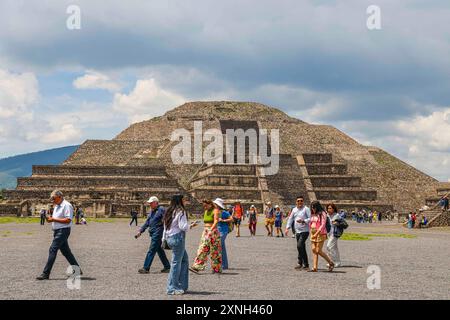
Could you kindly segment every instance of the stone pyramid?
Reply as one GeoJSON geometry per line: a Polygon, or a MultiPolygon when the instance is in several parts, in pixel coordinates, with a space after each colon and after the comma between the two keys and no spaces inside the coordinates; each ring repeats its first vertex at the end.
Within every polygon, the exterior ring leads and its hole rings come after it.
{"type": "Polygon", "coordinates": [[[34,166],[32,176],[18,179],[17,189],[5,191],[6,202],[0,206],[0,213],[19,214],[46,204],[49,192],[56,187],[66,192],[69,199],[77,205],[83,206],[88,214],[99,216],[116,216],[126,214],[132,206],[144,210],[142,203],[150,195],[158,195],[166,204],[173,193],[182,192],[190,195],[192,213],[201,213],[199,203],[204,198],[223,198],[227,204],[240,200],[246,210],[252,204],[262,210],[265,202],[270,201],[288,210],[298,195],[303,195],[308,203],[313,200],[336,203],[339,208],[349,210],[366,208],[384,211],[393,210],[405,211],[419,208],[436,193],[438,181],[379,148],[362,145],[347,135],[332,126],[310,124],[289,116],[278,109],[257,103],[249,102],[210,101],[186,103],[158,117],[131,125],[112,140],[86,140],[61,166],[34,166]],[[240,163],[214,163],[202,160],[196,163],[174,164],[171,156],[173,149],[180,141],[171,141],[171,134],[178,129],[186,129],[194,138],[194,124],[201,122],[203,132],[209,129],[216,129],[223,134],[229,129],[252,129],[256,131],[279,129],[279,171],[273,175],[265,175],[264,164],[249,161],[249,144],[246,145],[245,161],[240,163]]]}

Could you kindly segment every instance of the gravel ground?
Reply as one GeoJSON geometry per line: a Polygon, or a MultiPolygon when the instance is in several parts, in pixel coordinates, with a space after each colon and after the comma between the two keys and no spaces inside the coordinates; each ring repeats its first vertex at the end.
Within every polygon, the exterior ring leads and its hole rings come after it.
{"type": "MultiPolygon", "coordinates": [[[[369,241],[340,241],[339,245],[344,266],[331,273],[326,272],[325,262],[320,259],[318,274],[295,270],[297,250],[295,240],[291,238],[270,238],[266,236],[264,226],[258,225],[256,237],[250,238],[247,227],[243,226],[240,239],[230,235],[227,240],[230,269],[221,275],[213,275],[208,270],[199,275],[190,273],[189,295],[169,297],[165,294],[167,275],[158,272],[163,266],[156,256],[150,274],[142,275],[136,272],[142,266],[149,243],[148,233],[137,240],[133,237],[137,229],[120,220],[112,223],[91,223],[86,226],[74,226],[69,243],[84,272],[79,290],[67,289],[65,273],[68,264],[59,252],[50,281],[36,281],[35,277],[40,274],[45,264],[52,235],[50,225],[41,226],[37,224],[0,224],[0,299],[100,299],[264,299],[450,299],[450,229],[408,230],[397,225],[386,223],[381,225],[369,224],[364,225],[351,223],[348,232],[367,233],[404,233],[418,235],[414,239],[377,237],[369,241]],[[381,270],[381,289],[372,290],[367,289],[368,265],[378,265],[381,270]]],[[[187,249],[190,261],[193,261],[200,236],[201,227],[196,227],[187,234],[187,249]]]]}

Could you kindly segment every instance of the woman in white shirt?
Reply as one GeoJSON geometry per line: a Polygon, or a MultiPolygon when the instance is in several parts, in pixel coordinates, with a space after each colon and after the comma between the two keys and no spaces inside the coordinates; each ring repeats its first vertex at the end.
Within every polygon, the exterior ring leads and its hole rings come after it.
{"type": "Polygon", "coordinates": [[[172,251],[172,255],[171,266],[167,284],[167,295],[180,295],[185,293],[188,288],[188,269],[189,265],[187,253],[185,249],[185,234],[190,227],[188,221],[187,213],[184,205],[185,201],[182,195],[174,195],[171,200],[171,203],[165,214],[163,219],[164,227],[163,240],[166,240],[168,245],[172,251]]]}

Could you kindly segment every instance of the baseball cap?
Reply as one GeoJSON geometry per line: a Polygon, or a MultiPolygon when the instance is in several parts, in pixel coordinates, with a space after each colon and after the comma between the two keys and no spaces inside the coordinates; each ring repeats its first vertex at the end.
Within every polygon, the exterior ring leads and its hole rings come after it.
{"type": "Polygon", "coordinates": [[[151,196],[147,202],[148,203],[155,202],[159,202],[159,200],[156,196],[152,196],[152,198],[151,196]]]}

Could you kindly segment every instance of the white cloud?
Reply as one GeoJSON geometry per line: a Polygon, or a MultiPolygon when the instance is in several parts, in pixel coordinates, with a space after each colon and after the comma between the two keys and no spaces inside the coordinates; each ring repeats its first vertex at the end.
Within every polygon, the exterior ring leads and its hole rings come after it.
{"type": "Polygon", "coordinates": [[[113,80],[108,76],[102,73],[92,70],[88,70],[85,75],[78,78],[74,80],[73,84],[75,88],[80,89],[102,89],[107,90],[111,92],[119,92],[122,86],[117,82],[113,80]]]}
{"type": "Polygon", "coordinates": [[[33,73],[27,73],[17,74],[9,72],[10,71],[0,69],[0,119],[7,119],[16,116],[23,117],[28,116],[31,111],[31,107],[39,100],[38,81],[33,73]]]}
{"type": "Polygon", "coordinates": [[[171,109],[185,102],[187,100],[176,93],[162,89],[154,79],[150,79],[145,79],[137,80],[135,87],[129,94],[116,93],[114,97],[113,106],[114,110],[127,114],[130,122],[135,122],[149,119],[150,118],[161,115],[166,111],[171,109]]]}
{"type": "Polygon", "coordinates": [[[406,136],[411,138],[412,145],[409,149],[414,153],[418,149],[436,151],[450,151],[450,108],[445,108],[447,109],[432,112],[431,114],[424,116],[417,116],[412,119],[398,121],[397,128],[406,136]]]}
{"type": "Polygon", "coordinates": [[[64,113],[48,114],[36,111],[42,101],[39,91],[39,84],[35,75],[29,72],[19,73],[13,73],[7,70],[0,69],[0,158],[5,154],[11,154],[19,146],[23,149],[25,146],[25,152],[36,151],[35,147],[40,146],[44,147],[60,143],[77,142],[81,135],[80,127],[79,129],[71,118],[65,117],[64,113]]]}
{"type": "Polygon", "coordinates": [[[56,144],[64,142],[74,141],[78,141],[81,136],[81,130],[72,123],[65,123],[55,128],[50,132],[45,133],[40,137],[40,141],[46,144],[56,144]]]}

